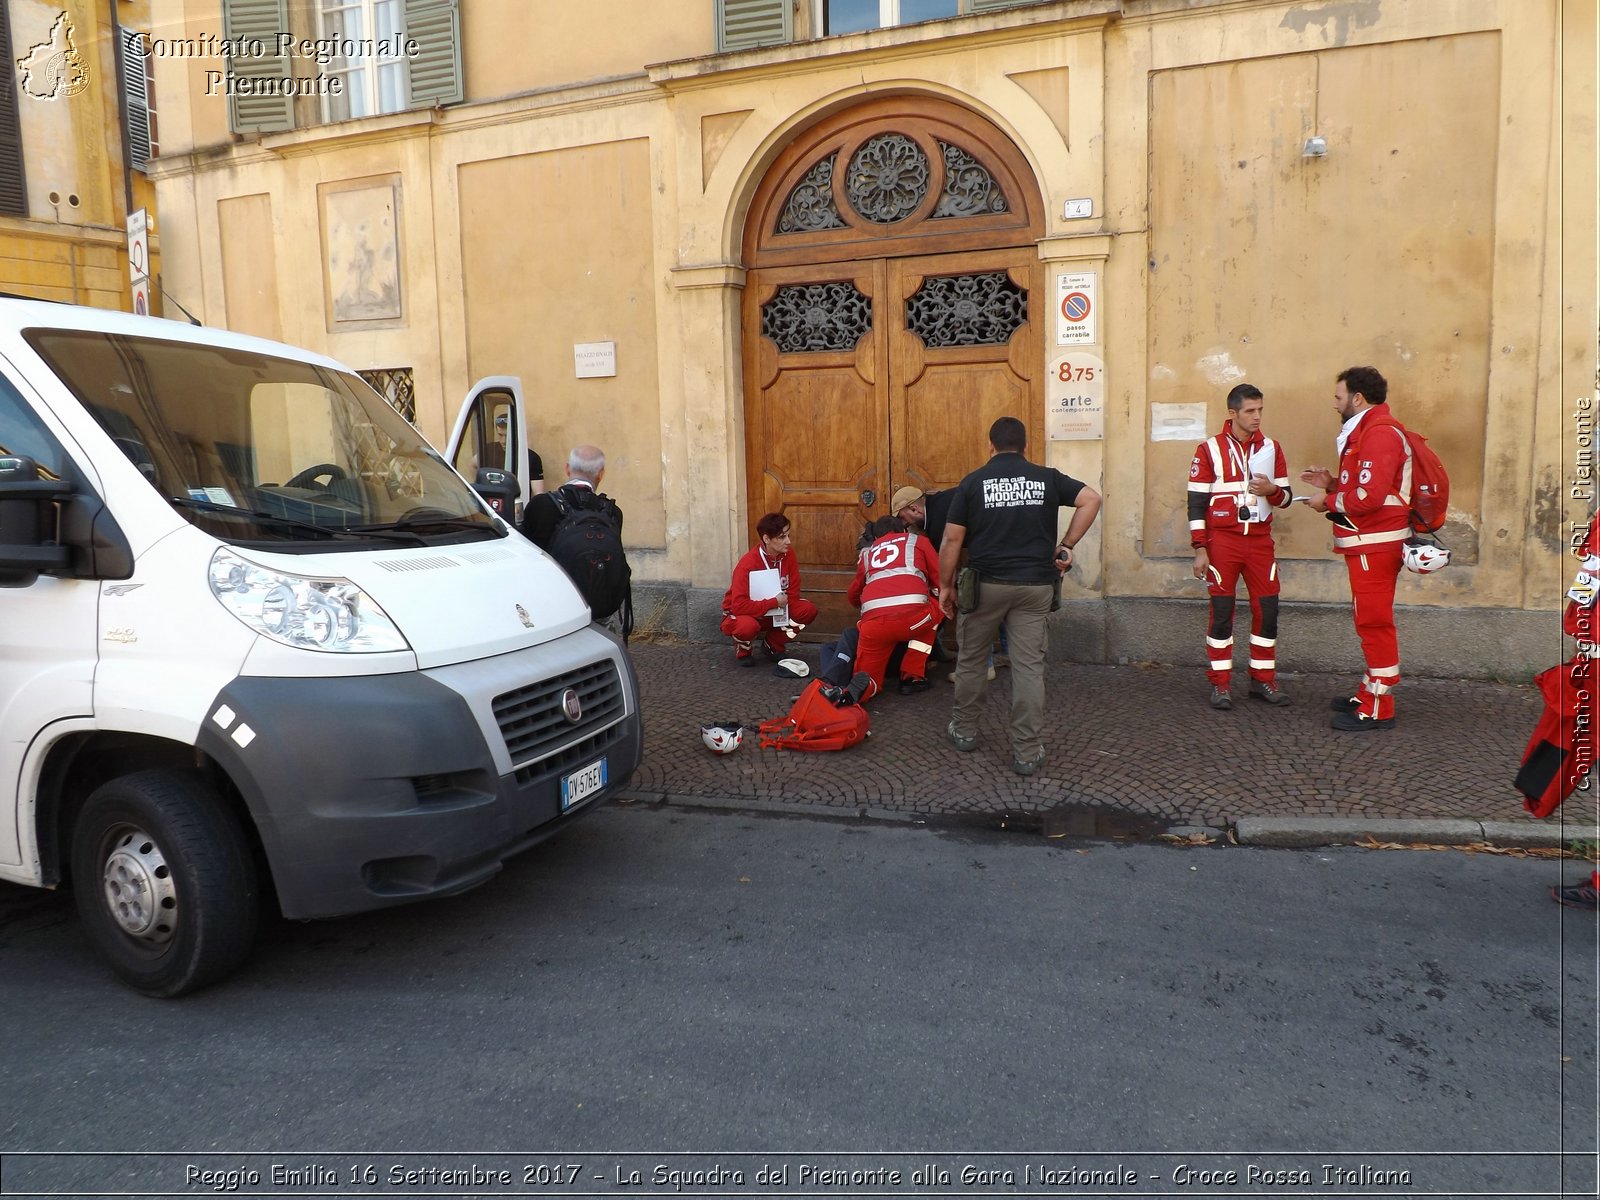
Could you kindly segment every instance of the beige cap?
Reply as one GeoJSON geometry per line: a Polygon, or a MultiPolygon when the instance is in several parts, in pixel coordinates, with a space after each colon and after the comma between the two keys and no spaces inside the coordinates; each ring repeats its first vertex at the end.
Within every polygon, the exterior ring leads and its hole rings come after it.
{"type": "Polygon", "coordinates": [[[905,485],[896,490],[892,498],[889,510],[891,514],[897,515],[906,507],[924,498],[924,492],[915,486],[905,485]]]}

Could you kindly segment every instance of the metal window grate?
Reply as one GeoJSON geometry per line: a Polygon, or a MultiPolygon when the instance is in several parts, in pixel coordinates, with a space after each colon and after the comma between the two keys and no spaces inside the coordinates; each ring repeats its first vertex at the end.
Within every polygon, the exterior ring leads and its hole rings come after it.
{"type": "Polygon", "coordinates": [[[413,373],[412,368],[396,368],[392,369],[378,369],[359,372],[360,376],[381,395],[409,422],[415,424],[416,412],[413,373]]]}

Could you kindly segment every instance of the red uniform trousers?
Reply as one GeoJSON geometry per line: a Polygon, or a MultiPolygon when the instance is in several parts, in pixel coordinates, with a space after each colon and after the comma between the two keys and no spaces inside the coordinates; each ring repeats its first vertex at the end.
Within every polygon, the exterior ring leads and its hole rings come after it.
{"type": "Polygon", "coordinates": [[[1394,716],[1393,690],[1400,680],[1398,641],[1393,609],[1398,576],[1402,566],[1403,543],[1393,542],[1379,544],[1362,552],[1345,554],[1351,585],[1354,623],[1362,648],[1366,672],[1358,698],[1360,714],[1370,718],[1389,719],[1394,716]]]}
{"type": "MultiPolygon", "coordinates": [[[[772,618],[725,614],[720,626],[721,632],[734,638],[742,654],[748,654],[751,643],[759,636],[763,638],[769,648],[776,654],[785,650],[790,640],[784,630],[774,628],[772,618]]],[[[819,610],[815,604],[803,598],[798,598],[790,604],[789,614],[792,621],[801,625],[810,625],[816,619],[819,610]]]]}
{"type": "Polygon", "coordinates": [[[1231,682],[1235,593],[1238,580],[1243,575],[1252,615],[1248,677],[1270,685],[1275,683],[1279,583],[1273,538],[1263,530],[1247,534],[1212,528],[1207,547],[1210,566],[1207,577],[1211,606],[1207,641],[1208,679],[1214,686],[1227,690],[1231,682]]]}
{"type": "Polygon", "coordinates": [[[855,670],[869,674],[873,683],[862,698],[871,698],[882,690],[884,673],[892,652],[897,645],[906,643],[900,669],[902,679],[923,679],[925,675],[927,661],[942,613],[933,602],[923,598],[919,603],[889,606],[863,613],[858,622],[859,644],[855,670]]]}

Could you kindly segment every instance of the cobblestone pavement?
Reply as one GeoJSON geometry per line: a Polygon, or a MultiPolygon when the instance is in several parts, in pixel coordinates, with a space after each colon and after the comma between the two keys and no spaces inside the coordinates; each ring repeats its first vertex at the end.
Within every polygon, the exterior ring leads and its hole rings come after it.
{"type": "MultiPolygon", "coordinates": [[[[1006,728],[1010,673],[1003,668],[989,688],[976,752],[960,754],[943,739],[953,696],[948,663],[931,666],[932,689],[909,697],[891,690],[869,703],[873,731],[867,743],[838,753],[805,753],[759,749],[758,721],[784,714],[803,684],[774,676],[771,664],[739,668],[728,646],[635,643],[630,649],[640,678],[645,732],[645,759],[630,788],[637,796],[747,798],[855,812],[867,808],[936,815],[1031,813],[1078,806],[1108,808],[1182,824],[1222,826],[1240,817],[1312,817],[1526,819],[1511,782],[1542,704],[1532,686],[1406,678],[1397,694],[1397,725],[1384,733],[1342,734],[1329,729],[1329,699],[1350,694],[1359,680],[1349,676],[1281,674],[1280,682],[1295,704],[1280,708],[1245,698],[1243,672],[1236,673],[1233,711],[1212,711],[1203,670],[1187,667],[1047,664],[1046,764],[1032,778],[1013,774],[1006,728]],[[715,756],[700,742],[701,723],[735,720],[747,727],[743,747],[731,755],[715,756]]],[[[798,654],[816,669],[816,646],[803,646],[798,654]]]]}

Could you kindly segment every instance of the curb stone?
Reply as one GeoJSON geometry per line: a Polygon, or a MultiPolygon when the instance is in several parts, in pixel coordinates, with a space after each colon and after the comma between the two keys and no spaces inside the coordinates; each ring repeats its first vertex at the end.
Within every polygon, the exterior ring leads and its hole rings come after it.
{"type": "Polygon", "coordinates": [[[1443,845],[1466,845],[1483,842],[1514,848],[1560,848],[1576,840],[1588,840],[1594,831],[1535,822],[1483,821],[1460,819],[1417,820],[1338,818],[1250,818],[1239,818],[1233,826],[1239,844],[1282,847],[1303,847],[1351,844],[1370,838],[1380,842],[1443,845]]]}
{"type": "MultiPolygon", "coordinates": [[[[1353,845],[1369,839],[1385,843],[1443,845],[1470,845],[1484,842],[1506,848],[1562,848],[1576,841],[1600,842],[1600,828],[1534,822],[1446,819],[1426,820],[1334,818],[1274,818],[1244,817],[1231,824],[1239,845],[1284,848],[1353,845]]],[[[877,823],[920,826],[929,824],[928,814],[873,807],[846,808],[750,797],[679,795],[658,792],[624,790],[613,798],[620,804],[827,818],[835,820],[865,820],[877,823]]],[[[1225,844],[1226,828],[1178,824],[1165,832],[1182,837],[1202,832],[1225,844]]]]}

